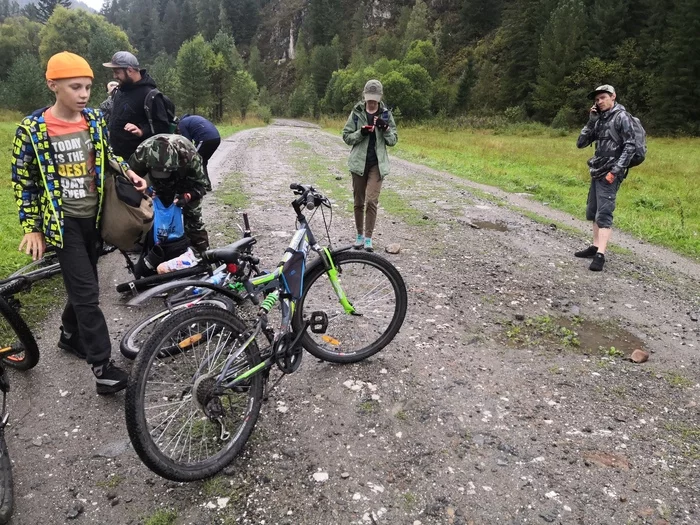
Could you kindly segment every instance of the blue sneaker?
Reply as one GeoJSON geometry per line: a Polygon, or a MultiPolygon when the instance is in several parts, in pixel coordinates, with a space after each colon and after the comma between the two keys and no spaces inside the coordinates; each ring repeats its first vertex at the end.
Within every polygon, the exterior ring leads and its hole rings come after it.
{"type": "Polygon", "coordinates": [[[365,239],[363,235],[361,234],[357,234],[353,247],[355,249],[362,249],[365,239]]]}
{"type": "Polygon", "coordinates": [[[369,252],[373,252],[374,251],[372,241],[372,239],[368,237],[364,239],[364,247],[365,251],[369,252]]]}

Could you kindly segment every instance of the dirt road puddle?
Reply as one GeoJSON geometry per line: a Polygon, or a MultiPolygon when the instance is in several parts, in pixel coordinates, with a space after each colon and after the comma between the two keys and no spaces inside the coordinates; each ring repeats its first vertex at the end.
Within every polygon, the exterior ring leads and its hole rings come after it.
{"type": "Polygon", "coordinates": [[[514,321],[506,326],[505,335],[510,345],[520,347],[537,347],[545,349],[563,349],[589,355],[628,356],[636,349],[644,349],[645,345],[643,340],[630,332],[612,323],[595,321],[579,317],[569,318],[563,318],[547,316],[525,318],[522,322],[514,321]]]}
{"type": "Polygon", "coordinates": [[[505,232],[509,230],[508,226],[506,224],[498,223],[487,221],[471,221],[472,227],[479,229],[484,229],[505,232]]]}

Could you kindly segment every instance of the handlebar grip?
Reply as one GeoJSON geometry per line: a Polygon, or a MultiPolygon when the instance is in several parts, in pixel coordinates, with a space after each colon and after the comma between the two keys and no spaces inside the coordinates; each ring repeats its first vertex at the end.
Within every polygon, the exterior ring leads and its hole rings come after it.
{"type": "Polygon", "coordinates": [[[290,183],[290,190],[294,190],[301,189],[301,188],[300,184],[296,183],[292,183],[291,185],[290,183]]]}
{"type": "Polygon", "coordinates": [[[313,200],[309,200],[311,201],[307,201],[306,205],[306,209],[310,211],[314,209],[315,208],[315,204],[313,200]]]}
{"type": "Polygon", "coordinates": [[[247,213],[243,213],[243,219],[245,232],[250,232],[250,225],[248,215],[247,213]]]}

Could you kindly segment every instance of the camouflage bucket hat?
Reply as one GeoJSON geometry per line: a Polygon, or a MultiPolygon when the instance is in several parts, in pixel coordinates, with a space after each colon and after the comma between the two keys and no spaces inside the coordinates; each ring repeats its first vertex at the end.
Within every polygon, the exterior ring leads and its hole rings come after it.
{"type": "Polygon", "coordinates": [[[152,140],[147,156],[146,163],[150,169],[150,173],[152,177],[161,179],[170,177],[171,173],[179,170],[179,156],[176,146],[170,142],[166,136],[155,136],[152,140]]]}

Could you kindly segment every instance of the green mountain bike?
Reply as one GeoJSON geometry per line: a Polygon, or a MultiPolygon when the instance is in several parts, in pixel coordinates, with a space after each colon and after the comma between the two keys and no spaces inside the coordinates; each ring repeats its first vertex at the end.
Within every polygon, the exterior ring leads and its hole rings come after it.
{"type": "MultiPolygon", "coordinates": [[[[134,448],[144,463],[158,475],[177,481],[192,481],[212,476],[227,466],[239,454],[255,426],[268,383],[270,369],[276,365],[286,375],[299,369],[304,349],[322,360],[337,363],[354,363],[377,353],[392,341],[402,326],[407,308],[406,286],[398,270],[386,259],[376,254],[344,248],[333,250],[319,246],[302,210],[330,208],[330,201],[311,186],[293,184],[291,188],[297,196],[292,205],[299,225],[280,263],[273,271],[247,277],[241,281],[244,298],[255,306],[253,315],[240,316],[240,306],[232,311],[220,307],[195,305],[174,313],[157,328],[142,345],[133,365],[126,393],[126,424],[134,448]],[[274,307],[280,310],[278,328],[271,328],[268,315],[274,307]],[[310,250],[319,256],[307,267],[310,250]]],[[[208,251],[204,257],[208,262],[243,266],[256,239],[245,238],[226,248],[208,251]]],[[[208,288],[239,302],[242,295],[227,287],[204,281],[182,281],[157,287],[139,297],[139,301],[179,286],[208,288]]]]}

